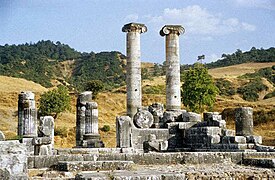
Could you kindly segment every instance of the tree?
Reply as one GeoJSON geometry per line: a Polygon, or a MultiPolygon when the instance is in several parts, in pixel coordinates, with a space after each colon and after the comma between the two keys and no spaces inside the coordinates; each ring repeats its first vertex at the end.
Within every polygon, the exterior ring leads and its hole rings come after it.
{"type": "Polygon", "coordinates": [[[93,97],[92,95],[93,99],[95,99],[98,93],[103,90],[104,86],[103,82],[99,80],[90,80],[92,81],[88,81],[85,86],[85,90],[90,91],[92,91],[93,95],[93,97]]]}
{"type": "Polygon", "coordinates": [[[70,110],[70,101],[71,99],[68,92],[67,88],[63,86],[58,86],[58,88],[44,93],[45,94],[42,94],[40,99],[39,114],[43,116],[47,115],[51,115],[55,118],[57,118],[58,114],[66,110],[70,110]]]}
{"type": "Polygon", "coordinates": [[[184,82],[182,85],[182,101],[185,106],[190,110],[196,112],[202,112],[206,109],[208,108],[212,108],[213,105],[215,101],[215,98],[219,91],[217,87],[215,85],[212,78],[208,73],[208,71],[203,64],[197,63],[196,63],[193,68],[191,68],[185,73],[183,77],[184,82]]]}

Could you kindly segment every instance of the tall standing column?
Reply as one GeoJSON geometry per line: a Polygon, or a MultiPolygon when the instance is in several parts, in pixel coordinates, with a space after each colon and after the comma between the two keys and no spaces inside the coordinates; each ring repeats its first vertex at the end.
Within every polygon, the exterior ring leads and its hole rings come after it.
{"type": "Polygon", "coordinates": [[[180,76],[180,64],[179,43],[179,35],[184,33],[184,31],[185,31],[183,27],[179,25],[166,25],[161,29],[160,34],[161,36],[165,36],[166,38],[166,110],[176,110],[180,109],[181,105],[180,76]]]}
{"type": "Polygon", "coordinates": [[[18,107],[18,136],[22,136],[27,138],[30,137],[36,137],[37,135],[37,114],[36,110],[35,105],[34,93],[28,91],[26,92],[21,92],[21,94],[19,94],[18,107]]]}
{"type": "Polygon", "coordinates": [[[141,33],[145,33],[147,31],[147,27],[143,24],[134,23],[130,23],[123,26],[122,31],[127,33],[127,73],[126,77],[127,89],[127,115],[131,117],[132,118],[137,111],[137,108],[142,106],[141,99],[142,99],[141,92],[141,71],[140,50],[140,35],[141,33]]]}

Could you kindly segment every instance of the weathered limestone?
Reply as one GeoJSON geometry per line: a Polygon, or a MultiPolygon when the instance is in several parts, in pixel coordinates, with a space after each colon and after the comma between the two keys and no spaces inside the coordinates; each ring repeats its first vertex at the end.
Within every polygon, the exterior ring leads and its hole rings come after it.
{"type": "Polygon", "coordinates": [[[137,108],[141,107],[141,72],[140,51],[140,35],[141,33],[145,33],[147,31],[147,27],[143,24],[134,23],[130,23],[123,26],[122,31],[127,33],[127,73],[126,77],[127,89],[127,115],[131,117],[132,118],[137,111],[137,108]]]}
{"type": "Polygon", "coordinates": [[[148,111],[146,110],[138,110],[138,112],[134,115],[133,120],[136,127],[141,128],[150,128],[152,125],[154,121],[153,115],[148,111]]]}
{"type": "Polygon", "coordinates": [[[128,116],[120,116],[116,118],[116,135],[117,147],[126,148],[132,147],[131,146],[131,118],[128,116]]]}
{"type": "Polygon", "coordinates": [[[235,123],[236,135],[243,136],[249,136],[253,135],[253,108],[247,107],[240,107],[242,108],[237,108],[235,111],[235,123]]]}
{"type": "Polygon", "coordinates": [[[86,103],[92,101],[92,92],[88,91],[86,91],[78,95],[78,97],[76,106],[77,110],[76,117],[76,146],[80,146],[82,141],[83,141],[83,136],[85,133],[85,119],[86,103]]]}
{"type": "Polygon", "coordinates": [[[154,122],[152,126],[152,127],[156,128],[160,128],[162,126],[161,121],[162,117],[163,119],[164,108],[163,104],[159,103],[154,103],[148,107],[149,112],[153,115],[154,121],[154,122]]]}
{"type": "Polygon", "coordinates": [[[27,91],[25,92],[21,92],[21,94],[19,94],[18,107],[18,136],[23,137],[29,138],[30,137],[36,137],[37,135],[37,114],[35,106],[35,97],[34,93],[27,91]]]}
{"type": "Polygon", "coordinates": [[[26,153],[27,149],[26,145],[16,140],[12,140],[14,141],[0,141],[0,169],[3,169],[2,172],[4,175],[9,176],[4,178],[9,179],[27,179],[27,155],[26,153]]]}
{"type": "Polygon", "coordinates": [[[34,155],[51,155],[53,154],[54,140],[54,118],[51,116],[42,116],[44,117],[40,117],[38,129],[38,137],[33,138],[32,144],[34,145],[34,155]]]}
{"type": "Polygon", "coordinates": [[[181,105],[180,82],[180,64],[179,43],[179,35],[184,33],[184,31],[185,31],[183,27],[179,25],[166,25],[161,29],[160,34],[161,36],[165,36],[166,38],[166,109],[169,110],[180,109],[181,105]]]}
{"type": "Polygon", "coordinates": [[[152,151],[161,152],[166,151],[168,148],[168,141],[166,140],[161,140],[160,138],[160,140],[156,138],[156,135],[152,134],[149,135],[149,140],[144,142],[144,152],[148,152],[152,151]]]}
{"type": "Polygon", "coordinates": [[[100,136],[98,132],[98,107],[97,103],[92,101],[92,92],[88,91],[85,91],[78,96],[77,103],[77,111],[76,132],[76,146],[79,147],[104,147],[104,143],[100,140],[100,136]]]}

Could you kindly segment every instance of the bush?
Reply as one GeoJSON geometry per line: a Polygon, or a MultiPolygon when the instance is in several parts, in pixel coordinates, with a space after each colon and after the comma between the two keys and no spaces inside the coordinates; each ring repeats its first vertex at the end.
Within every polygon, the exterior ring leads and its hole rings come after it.
{"type": "Polygon", "coordinates": [[[269,93],[264,96],[264,99],[266,99],[270,98],[275,97],[275,89],[274,91],[269,93]]]}
{"type": "Polygon", "coordinates": [[[85,90],[88,91],[92,91],[92,96],[93,94],[92,98],[95,99],[96,99],[97,96],[99,92],[103,90],[104,86],[103,82],[99,80],[92,80],[88,81],[85,85],[85,90]]]}
{"type": "Polygon", "coordinates": [[[253,112],[253,116],[254,122],[253,120],[254,125],[258,125],[264,123],[270,122],[274,122],[275,120],[275,110],[270,110],[272,111],[255,111],[253,112]]]}
{"type": "Polygon", "coordinates": [[[264,90],[267,90],[268,87],[262,83],[261,79],[254,79],[252,80],[244,86],[238,88],[237,92],[243,95],[243,99],[249,101],[257,101],[259,97],[258,93],[264,90]]]}
{"type": "Polygon", "coordinates": [[[69,93],[66,87],[62,86],[59,86],[58,88],[47,92],[41,95],[39,110],[40,115],[44,116],[47,115],[51,115],[56,119],[58,114],[66,110],[70,110],[70,103],[71,97],[70,99],[69,93]]]}
{"type": "Polygon", "coordinates": [[[109,132],[110,130],[110,126],[109,125],[105,125],[100,129],[105,132],[109,132]]]}
{"type": "Polygon", "coordinates": [[[68,131],[66,127],[55,127],[54,130],[54,134],[55,136],[59,136],[63,138],[63,137],[67,137],[67,135],[68,131]]]}
{"type": "Polygon", "coordinates": [[[143,87],[142,92],[143,90],[143,94],[165,94],[165,86],[163,85],[157,85],[155,86],[147,86],[143,87]]]}
{"type": "Polygon", "coordinates": [[[236,91],[233,86],[231,82],[225,79],[219,78],[221,79],[217,79],[215,83],[216,87],[217,86],[219,90],[219,95],[224,96],[231,96],[235,94],[236,92],[236,91]]]}

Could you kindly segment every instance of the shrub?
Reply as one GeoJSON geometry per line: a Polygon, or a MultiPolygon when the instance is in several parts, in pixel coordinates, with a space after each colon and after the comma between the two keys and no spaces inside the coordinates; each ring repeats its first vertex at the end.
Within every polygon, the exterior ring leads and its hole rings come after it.
{"type": "Polygon", "coordinates": [[[66,87],[62,86],[59,86],[58,88],[47,92],[41,95],[39,110],[40,115],[44,116],[45,115],[51,115],[56,119],[58,114],[66,110],[70,110],[70,99],[69,93],[66,87]]]}
{"type": "Polygon", "coordinates": [[[63,126],[64,127],[55,127],[54,130],[54,134],[55,136],[59,136],[63,138],[63,137],[67,137],[68,132],[67,128],[63,126]]]}
{"type": "Polygon", "coordinates": [[[143,87],[143,88],[142,90],[144,94],[165,94],[165,86],[163,85],[157,85],[155,86],[147,86],[143,87]]]}
{"type": "Polygon", "coordinates": [[[264,96],[264,99],[266,99],[270,98],[275,97],[275,89],[274,91],[269,93],[264,96]]]}
{"type": "Polygon", "coordinates": [[[236,92],[236,91],[233,86],[231,82],[225,79],[221,78],[219,79],[217,79],[215,83],[216,87],[217,86],[219,90],[219,95],[226,96],[231,96],[235,94],[236,92]]]}
{"type": "Polygon", "coordinates": [[[253,120],[254,125],[258,125],[264,123],[270,122],[274,122],[275,120],[275,110],[270,110],[272,111],[255,111],[253,112],[253,116],[254,122],[253,120]]]}
{"type": "Polygon", "coordinates": [[[109,125],[105,125],[100,129],[105,132],[109,132],[110,130],[110,126],[109,125]]]}
{"type": "Polygon", "coordinates": [[[237,92],[243,95],[243,99],[249,101],[257,101],[259,97],[258,94],[260,92],[264,90],[267,90],[268,87],[262,83],[261,79],[257,78],[252,80],[244,86],[238,88],[237,92]]]}
{"type": "Polygon", "coordinates": [[[88,81],[85,85],[85,90],[88,91],[92,91],[93,96],[92,96],[94,100],[96,98],[98,93],[104,89],[104,85],[102,81],[98,80],[92,80],[88,81]]]}

